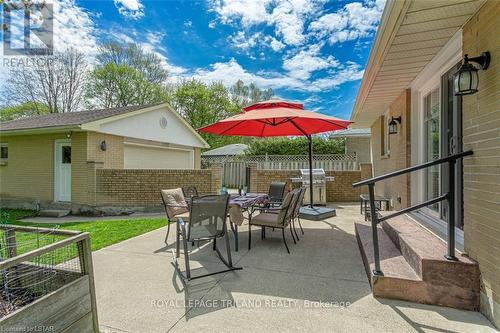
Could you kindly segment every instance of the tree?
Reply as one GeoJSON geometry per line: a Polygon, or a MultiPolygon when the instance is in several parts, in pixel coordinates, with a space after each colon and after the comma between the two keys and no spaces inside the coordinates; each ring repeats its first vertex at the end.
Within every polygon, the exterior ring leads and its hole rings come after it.
{"type": "Polygon", "coordinates": [[[91,107],[118,107],[132,105],[141,105],[161,102],[167,100],[168,96],[166,81],[168,73],[162,64],[160,57],[154,53],[146,52],[136,44],[122,44],[115,42],[108,42],[100,46],[97,57],[98,65],[90,74],[86,90],[87,104],[91,107]]]}
{"type": "MultiPolygon", "coordinates": [[[[290,138],[284,137],[277,138],[254,139],[249,145],[246,155],[304,155],[308,154],[308,142],[307,138],[303,137],[290,138]]],[[[345,151],[345,139],[329,139],[322,137],[313,137],[313,154],[343,154],[345,151]]]]}
{"type": "Polygon", "coordinates": [[[163,65],[160,57],[154,53],[144,51],[139,45],[134,43],[122,44],[115,41],[111,41],[103,44],[99,47],[99,53],[96,58],[101,65],[105,65],[111,63],[118,65],[126,65],[139,71],[147,81],[157,84],[164,84],[168,76],[168,72],[163,65]]]}
{"type": "Polygon", "coordinates": [[[0,121],[5,121],[34,116],[49,113],[49,108],[45,105],[37,103],[30,102],[26,102],[18,105],[12,106],[7,106],[0,109],[0,121]]]}
{"type": "Polygon", "coordinates": [[[60,113],[76,111],[80,108],[82,101],[85,80],[87,73],[87,63],[83,54],[74,49],[69,49],[65,51],[57,53],[52,56],[39,56],[27,66],[18,67],[11,69],[6,90],[3,92],[4,98],[9,100],[9,104],[18,104],[31,103],[34,105],[47,105],[49,113],[60,113]]]}
{"type": "MultiPolygon", "coordinates": [[[[196,129],[210,124],[233,115],[239,112],[238,106],[233,103],[225,86],[221,82],[208,84],[194,79],[181,81],[174,89],[171,98],[171,104],[192,127],[196,129]]],[[[206,133],[200,133],[213,149],[227,144],[243,142],[241,137],[216,136],[206,133]]]]}
{"type": "Polygon", "coordinates": [[[231,98],[234,103],[240,108],[250,105],[257,102],[267,100],[271,98],[274,94],[273,89],[262,90],[257,87],[254,83],[250,83],[250,85],[246,85],[242,80],[238,80],[230,89],[231,98]]]}
{"type": "Polygon", "coordinates": [[[167,90],[161,85],[150,82],[142,73],[135,69],[126,65],[119,65],[112,63],[107,64],[95,69],[90,73],[86,89],[86,96],[88,103],[93,106],[106,108],[115,107],[120,107],[132,105],[143,105],[161,102],[167,100],[167,90]]]}

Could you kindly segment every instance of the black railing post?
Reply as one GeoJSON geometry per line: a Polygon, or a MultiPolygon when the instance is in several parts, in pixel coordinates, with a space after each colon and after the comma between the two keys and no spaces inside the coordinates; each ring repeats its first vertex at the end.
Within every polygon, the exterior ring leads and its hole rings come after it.
{"type": "Polygon", "coordinates": [[[448,182],[449,182],[448,187],[447,204],[448,202],[447,222],[448,244],[448,252],[445,257],[446,259],[456,261],[457,259],[455,255],[455,170],[456,160],[454,159],[448,162],[449,169],[448,172],[449,173],[448,182]]]}
{"type": "Polygon", "coordinates": [[[374,184],[368,184],[370,204],[370,212],[372,228],[372,232],[374,251],[374,259],[375,269],[373,270],[373,274],[379,276],[383,276],[383,273],[380,268],[379,246],[378,241],[378,228],[377,230],[378,218],[375,203],[374,184]]]}

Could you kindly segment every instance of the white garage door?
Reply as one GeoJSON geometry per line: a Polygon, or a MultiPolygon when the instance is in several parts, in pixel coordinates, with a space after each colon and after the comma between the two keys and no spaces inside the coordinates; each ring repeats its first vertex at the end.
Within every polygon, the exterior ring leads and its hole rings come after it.
{"type": "Polygon", "coordinates": [[[125,144],[124,149],[124,169],[194,169],[194,151],[168,148],[161,148],[146,146],[129,145],[125,144]]]}

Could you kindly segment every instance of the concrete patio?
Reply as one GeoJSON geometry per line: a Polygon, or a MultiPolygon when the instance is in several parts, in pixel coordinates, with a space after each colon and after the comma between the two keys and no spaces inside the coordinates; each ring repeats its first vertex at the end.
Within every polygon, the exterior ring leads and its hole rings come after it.
{"type": "MultiPolygon", "coordinates": [[[[265,240],[260,240],[260,229],[253,229],[251,251],[247,250],[247,225],[240,228],[240,252],[232,252],[235,265],[243,267],[243,270],[195,280],[185,288],[176,274],[171,260],[175,237],[174,232],[170,234],[169,246],[163,245],[166,227],[106,248],[93,253],[99,321],[103,332],[175,332],[186,331],[233,332],[259,331],[296,332],[497,332],[488,320],[479,313],[372,297],[354,233],[354,222],[360,219],[358,204],[337,204],[337,217],[318,222],[303,221],[305,235],[300,235],[300,241],[295,246],[287,230],[291,254],[287,254],[279,231],[268,231],[265,240]]],[[[209,245],[205,245],[194,251],[191,257],[195,274],[224,268],[209,245]]]]}

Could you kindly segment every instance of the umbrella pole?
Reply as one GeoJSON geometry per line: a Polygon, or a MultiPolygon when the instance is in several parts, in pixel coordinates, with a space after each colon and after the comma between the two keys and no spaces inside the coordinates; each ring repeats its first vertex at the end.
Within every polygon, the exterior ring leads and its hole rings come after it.
{"type": "Polygon", "coordinates": [[[313,208],[313,175],[312,168],[313,170],[312,163],[313,165],[312,152],[312,137],[313,136],[309,135],[307,136],[308,140],[309,152],[309,167],[310,195],[310,208],[313,208]]]}

